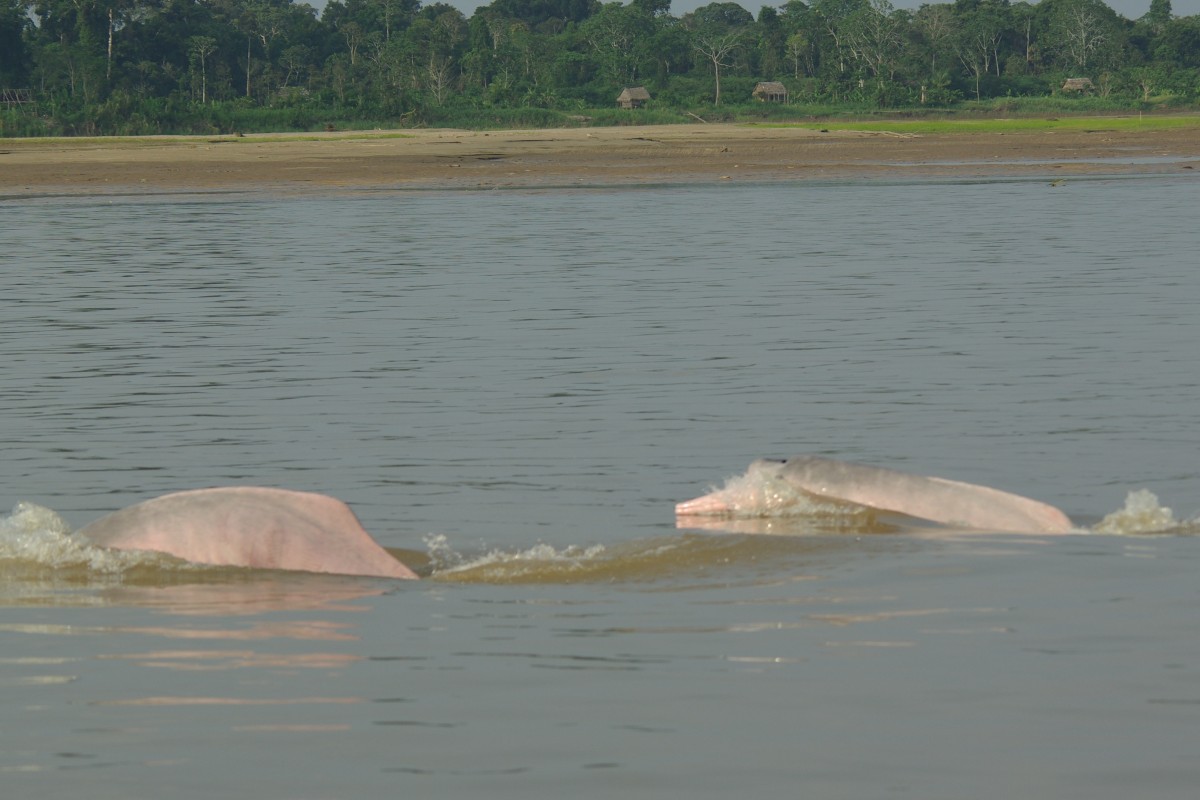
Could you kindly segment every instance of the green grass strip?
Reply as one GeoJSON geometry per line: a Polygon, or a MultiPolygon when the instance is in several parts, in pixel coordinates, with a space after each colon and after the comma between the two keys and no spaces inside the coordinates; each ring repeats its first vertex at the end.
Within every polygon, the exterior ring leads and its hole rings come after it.
{"type": "Polygon", "coordinates": [[[1200,115],[1130,116],[1104,116],[1025,118],[970,119],[878,120],[830,119],[818,122],[772,123],[751,123],[759,128],[847,129],[914,134],[961,134],[1108,130],[1117,131],[1144,131],[1200,128],[1200,115]]]}

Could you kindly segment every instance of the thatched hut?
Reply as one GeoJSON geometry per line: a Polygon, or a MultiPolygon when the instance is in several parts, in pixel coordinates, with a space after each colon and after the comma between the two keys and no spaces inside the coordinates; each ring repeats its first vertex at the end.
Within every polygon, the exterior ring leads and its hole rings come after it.
{"type": "Polygon", "coordinates": [[[1091,92],[1094,88],[1093,82],[1088,78],[1067,78],[1060,90],[1066,92],[1091,92]]]}
{"type": "Polygon", "coordinates": [[[619,108],[628,109],[642,108],[651,98],[647,90],[643,87],[630,87],[623,90],[617,98],[617,104],[619,108]]]}
{"type": "Polygon", "coordinates": [[[782,82],[772,81],[757,83],[752,93],[752,97],[761,102],[786,103],[788,99],[788,91],[782,82]]]}

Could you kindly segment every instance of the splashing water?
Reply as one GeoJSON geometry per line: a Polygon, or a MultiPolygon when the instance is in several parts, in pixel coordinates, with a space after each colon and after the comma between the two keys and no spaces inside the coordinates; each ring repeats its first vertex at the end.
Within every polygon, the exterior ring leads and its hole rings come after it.
{"type": "Polygon", "coordinates": [[[425,539],[434,573],[444,575],[469,572],[499,566],[509,578],[531,572],[540,572],[550,568],[557,572],[583,569],[588,562],[594,561],[603,555],[606,549],[603,545],[581,546],[569,546],[561,549],[542,542],[529,548],[513,552],[493,549],[479,555],[468,555],[454,550],[444,535],[429,535],[425,539]]]}
{"type": "Polygon", "coordinates": [[[10,516],[0,519],[0,535],[9,536],[41,531],[62,535],[68,535],[71,531],[70,527],[54,510],[29,502],[24,501],[16,503],[10,516]]]}
{"type": "Polygon", "coordinates": [[[1183,526],[1175,519],[1171,509],[1160,505],[1158,496],[1146,489],[1128,492],[1124,508],[1106,515],[1093,529],[1094,532],[1119,535],[1164,533],[1179,531],[1183,526]]]}
{"type": "Polygon", "coordinates": [[[95,575],[110,575],[119,574],[135,567],[164,563],[163,555],[142,552],[110,550],[93,545],[80,537],[73,535],[70,526],[53,510],[24,500],[15,505],[11,514],[0,518],[0,562],[10,562],[24,566],[68,572],[81,571],[95,575]]]}
{"type": "Polygon", "coordinates": [[[861,505],[824,498],[802,491],[789,482],[779,478],[769,470],[752,470],[744,474],[728,478],[722,488],[717,490],[729,508],[728,515],[737,518],[805,516],[810,517],[842,518],[852,525],[873,516],[874,511],[861,505]]]}
{"type": "MultiPolygon", "coordinates": [[[[474,550],[455,549],[444,534],[424,537],[432,577],[474,583],[543,583],[657,579],[674,573],[727,570],[731,561],[751,563],[759,559],[761,546],[752,539],[688,535],[643,541],[557,547],[544,543],[517,550],[482,546],[474,550]]],[[[181,571],[196,574],[216,568],[193,565],[156,553],[101,549],[72,533],[70,526],[53,510],[30,502],[19,502],[8,516],[0,515],[0,565],[12,581],[52,579],[69,585],[146,580],[179,579],[181,571]]],[[[782,530],[715,528],[723,533],[782,533],[787,538],[811,539],[812,533],[887,532],[897,529],[874,519],[873,510],[850,504],[835,503],[798,491],[785,482],[759,472],[730,478],[722,490],[738,500],[731,513],[744,524],[784,525],[782,530]],[[802,526],[788,520],[807,520],[802,526]]],[[[1090,532],[1113,535],[1164,534],[1200,535],[1200,518],[1179,522],[1151,491],[1144,489],[1128,493],[1124,507],[1104,517],[1090,532]]]]}

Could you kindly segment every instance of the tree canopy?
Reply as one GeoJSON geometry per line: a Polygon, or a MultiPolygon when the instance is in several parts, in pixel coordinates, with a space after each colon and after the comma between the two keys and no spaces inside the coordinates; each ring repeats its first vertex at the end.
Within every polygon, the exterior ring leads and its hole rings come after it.
{"type": "Polygon", "coordinates": [[[1128,21],[1099,0],[1043,0],[1035,4],[1005,0],[967,0],[923,5],[915,11],[895,9],[888,0],[793,0],[752,13],[736,2],[714,2],[679,17],[671,15],[669,0],[494,0],[468,17],[446,3],[415,0],[331,0],[319,18],[310,5],[283,0],[0,0],[0,132],[137,133],[172,131],[198,116],[220,129],[220,114],[250,109],[286,115],[286,109],[325,109],[327,118],[431,122],[449,110],[549,109],[565,113],[612,106],[621,89],[644,85],[660,107],[698,108],[749,102],[757,81],[783,82],[791,103],[880,107],[944,106],[964,100],[1056,94],[1069,84],[1102,97],[1193,104],[1200,98],[1200,16],[1175,17],[1169,0],[1153,0],[1145,17],[1128,21]]]}

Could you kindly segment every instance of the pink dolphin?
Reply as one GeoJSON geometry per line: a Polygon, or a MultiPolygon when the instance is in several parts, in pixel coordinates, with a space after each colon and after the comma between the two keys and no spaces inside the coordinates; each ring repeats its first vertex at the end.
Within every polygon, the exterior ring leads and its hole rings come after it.
{"type": "MultiPolygon", "coordinates": [[[[780,480],[807,494],[901,514],[953,526],[1004,532],[1037,533],[1067,533],[1074,530],[1070,519],[1057,508],[1031,499],[982,486],[934,477],[926,477],[893,470],[817,457],[799,457],[781,461],[760,459],[750,465],[747,475],[780,480]]],[[[676,516],[732,516],[736,512],[753,513],[753,499],[735,485],[676,505],[676,516]]]]}
{"type": "Polygon", "coordinates": [[[410,579],[419,577],[375,542],[345,503],[326,495],[261,487],[222,487],[179,492],[152,499],[110,514],[82,528],[79,533],[95,544],[113,549],[158,551],[192,562],[208,564],[410,579]]]}

